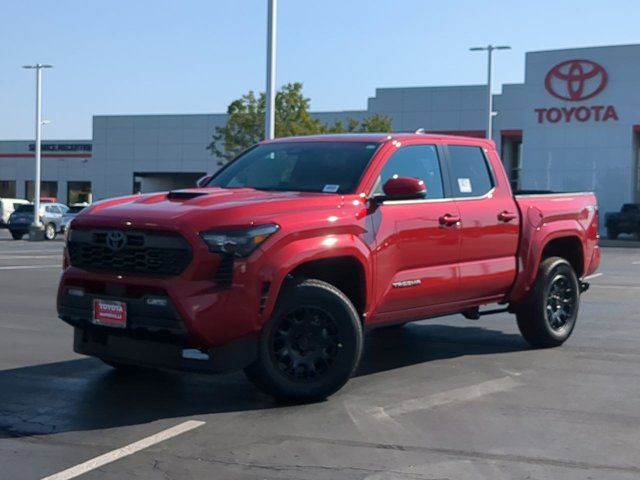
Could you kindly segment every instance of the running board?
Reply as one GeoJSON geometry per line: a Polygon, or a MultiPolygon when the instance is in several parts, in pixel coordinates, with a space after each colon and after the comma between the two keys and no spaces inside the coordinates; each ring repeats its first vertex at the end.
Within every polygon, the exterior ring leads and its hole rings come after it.
{"type": "Polygon", "coordinates": [[[479,306],[471,309],[461,312],[464,317],[470,320],[478,320],[482,316],[509,312],[509,307],[488,310],[482,311],[479,310],[479,306]]]}

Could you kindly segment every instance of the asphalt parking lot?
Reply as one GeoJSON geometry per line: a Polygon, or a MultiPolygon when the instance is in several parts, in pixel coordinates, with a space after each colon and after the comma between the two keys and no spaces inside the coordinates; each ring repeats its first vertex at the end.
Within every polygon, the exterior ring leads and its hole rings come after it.
{"type": "Polygon", "coordinates": [[[295,406],[278,404],[255,389],[239,374],[219,376],[154,372],[141,376],[121,376],[97,360],[76,356],[71,349],[71,329],[56,318],[55,301],[62,242],[12,242],[4,231],[0,231],[0,479],[71,478],[71,473],[82,473],[82,479],[141,478],[204,479],[640,479],[640,249],[605,248],[600,273],[583,299],[578,325],[572,338],[561,349],[529,350],[519,336],[514,318],[506,313],[472,322],[456,316],[415,323],[397,331],[380,331],[367,334],[367,347],[359,373],[342,391],[323,403],[295,406]],[[67,470],[94,458],[115,460],[98,467],[67,470]]]}

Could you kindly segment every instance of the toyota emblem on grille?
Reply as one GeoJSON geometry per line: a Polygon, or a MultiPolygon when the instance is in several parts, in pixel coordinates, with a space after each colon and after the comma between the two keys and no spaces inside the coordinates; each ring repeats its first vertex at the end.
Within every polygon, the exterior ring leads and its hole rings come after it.
{"type": "Polygon", "coordinates": [[[108,248],[115,252],[122,250],[126,246],[127,242],[127,237],[123,232],[119,231],[110,231],[106,237],[106,244],[108,248]]]}

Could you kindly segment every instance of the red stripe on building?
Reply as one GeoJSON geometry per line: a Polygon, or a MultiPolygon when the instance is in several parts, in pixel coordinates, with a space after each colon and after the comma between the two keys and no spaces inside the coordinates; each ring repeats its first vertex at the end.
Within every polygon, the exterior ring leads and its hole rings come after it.
{"type": "Polygon", "coordinates": [[[523,135],[523,131],[519,129],[506,129],[500,131],[502,137],[522,137],[523,135]]]}

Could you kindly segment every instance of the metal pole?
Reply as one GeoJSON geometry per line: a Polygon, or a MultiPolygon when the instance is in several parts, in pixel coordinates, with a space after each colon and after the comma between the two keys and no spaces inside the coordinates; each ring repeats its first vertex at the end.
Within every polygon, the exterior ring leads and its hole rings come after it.
{"type": "Polygon", "coordinates": [[[488,68],[487,81],[487,103],[488,117],[486,139],[492,139],[492,124],[493,110],[492,91],[491,93],[492,85],[492,52],[494,47],[490,44],[487,48],[488,59],[488,63],[487,70],[488,68]]]}
{"type": "Polygon", "coordinates": [[[510,46],[502,45],[495,46],[490,44],[484,47],[474,47],[470,48],[470,51],[487,51],[487,124],[486,139],[492,139],[493,119],[493,108],[492,85],[492,56],[493,50],[507,50],[511,48],[510,46]]]}
{"type": "Polygon", "coordinates": [[[36,67],[36,115],[35,148],[35,169],[34,192],[34,217],[33,224],[34,228],[38,228],[40,225],[39,213],[40,207],[40,200],[41,168],[41,144],[42,122],[42,102],[41,98],[42,90],[41,86],[42,78],[42,65],[38,64],[36,67]]]}
{"type": "Polygon", "coordinates": [[[269,140],[274,138],[275,134],[275,86],[276,64],[276,44],[277,22],[277,0],[268,0],[268,27],[267,38],[267,67],[266,90],[265,121],[265,139],[269,140]]]}

